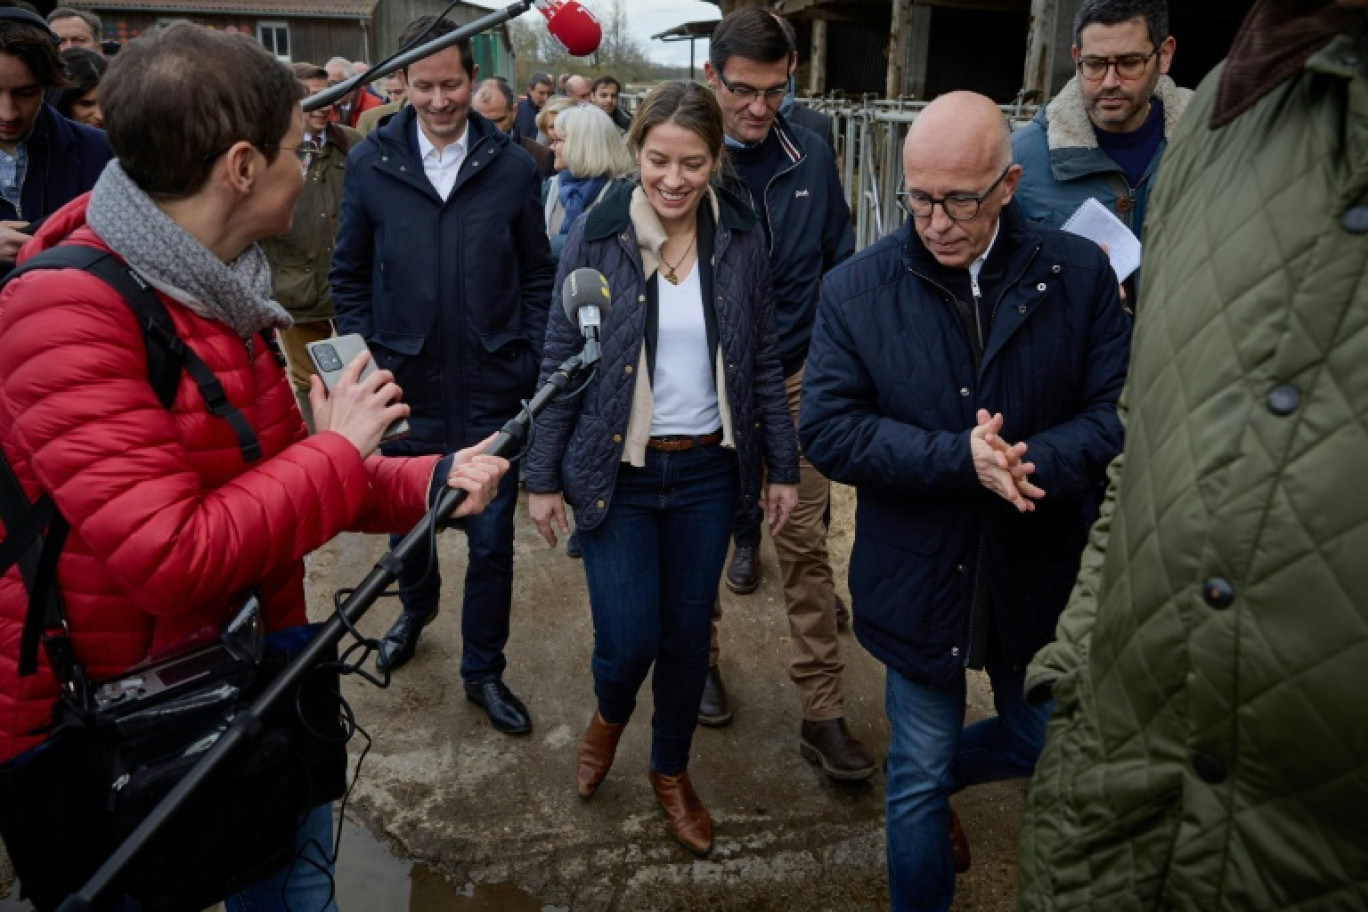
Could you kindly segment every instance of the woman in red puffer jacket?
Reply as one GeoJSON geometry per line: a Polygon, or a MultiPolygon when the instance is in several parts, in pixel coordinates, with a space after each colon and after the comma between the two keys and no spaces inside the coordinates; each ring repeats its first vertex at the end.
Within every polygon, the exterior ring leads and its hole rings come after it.
{"type": "MultiPolygon", "coordinates": [[[[0,297],[0,446],[30,501],[48,493],[71,527],[56,573],[77,663],[94,679],[111,676],[201,628],[220,628],[240,594],[257,590],[268,631],[305,622],[302,558],[343,530],[402,531],[422,518],[439,464],[447,482],[470,493],[457,515],[478,512],[491,498],[508,462],[466,450],[450,458],[387,459],[375,454],[384,427],[408,413],[387,370],[358,381],[362,360],[353,361],[330,396],[316,380],[311,399],[319,433],[307,436],[289,384],[261,334],[289,325],[288,315],[271,297],[270,273],[256,240],[286,231],[304,178],[295,151],[303,139],[298,85],[289,69],[242,38],[183,23],[130,43],[111,66],[101,95],[115,156],[92,192],[57,212],[21,254],[21,262],[47,246],[73,243],[111,252],[157,290],[181,340],[210,367],[260,443],[261,458],[246,462],[231,425],[208,411],[193,380],[183,372],[170,409],[161,406],[150,383],[144,342],[130,307],[103,280],[76,270],[30,272],[8,283],[0,297]]],[[[20,677],[17,668],[28,593],[14,568],[0,578],[0,761],[39,743],[58,689],[44,656],[35,675],[20,677]]]]}

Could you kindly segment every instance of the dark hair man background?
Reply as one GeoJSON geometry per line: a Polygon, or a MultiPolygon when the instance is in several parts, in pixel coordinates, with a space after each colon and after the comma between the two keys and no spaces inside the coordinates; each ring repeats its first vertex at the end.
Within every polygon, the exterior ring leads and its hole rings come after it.
{"type": "Polygon", "coordinates": [[[858,502],[849,576],[855,632],[863,646],[886,667],[886,711],[891,728],[885,795],[890,898],[895,912],[949,909],[956,871],[968,865],[967,843],[954,850],[950,794],[969,785],[1030,775],[1040,751],[1050,707],[1026,704],[1023,688],[1024,664],[1050,638],[1067,598],[1100,496],[1106,465],[1122,446],[1122,427],[1115,408],[1126,372],[1130,321],[1121,308],[1114,272],[1100,247],[1083,238],[1031,224],[1010,203],[1022,169],[1012,163],[1006,120],[992,99],[965,91],[940,96],[914,119],[903,149],[905,189],[899,196],[911,216],[898,230],[827,274],[805,377],[800,437],[810,459],[833,479],[856,487],[858,502]],[[966,668],[988,671],[997,715],[964,728],[966,668]]]}
{"type": "Polygon", "coordinates": [[[66,88],[69,83],[54,35],[29,4],[0,0],[0,269],[13,262],[21,246],[30,239],[35,224],[92,187],[112,154],[104,132],[62,118],[44,99],[47,90],[66,88]]]}
{"type": "MultiPolygon", "coordinates": [[[[726,185],[751,205],[764,229],[768,243],[781,360],[792,419],[797,423],[801,384],[822,275],[854,250],[850,216],[829,146],[805,128],[792,125],[778,112],[787,90],[794,49],[777,19],[765,9],[738,9],[722,19],[712,34],[705,74],[721,106],[726,145],[733,170],[726,185]]],[[[783,580],[792,644],[789,672],[803,703],[799,750],[835,779],[860,779],[874,774],[875,762],[847,727],[841,684],[843,668],[837,632],[836,595],[826,549],[826,513],[829,484],[806,459],[800,459],[798,505],[774,541],[783,580]]],[[[733,558],[726,575],[727,585],[737,591],[752,591],[758,580],[759,517],[745,516],[738,525],[733,558]]],[[[732,715],[717,665],[715,624],[713,661],[699,719],[707,724],[724,724],[732,715]]]]}
{"type": "Polygon", "coordinates": [[[102,51],[101,42],[102,27],[100,19],[93,13],[68,7],[57,7],[47,17],[49,26],[60,41],[59,49],[64,51],[72,47],[82,47],[99,53],[102,51]]]}
{"type": "Polygon", "coordinates": [[[554,92],[554,83],[550,74],[537,72],[532,74],[529,81],[526,95],[517,101],[515,127],[519,135],[535,141],[538,137],[536,118],[542,107],[554,92]]]}
{"type": "Polygon", "coordinates": [[[514,128],[514,113],[516,102],[511,88],[506,81],[498,77],[483,80],[474,95],[472,104],[476,111],[517,142],[534,159],[543,180],[554,173],[554,154],[551,149],[517,133],[514,128]]]}
{"type": "Polygon", "coordinates": [[[1058,228],[1090,197],[1097,199],[1140,236],[1148,198],[1167,142],[1183,116],[1192,94],[1167,76],[1177,44],[1170,32],[1166,0],[1082,0],[1075,18],[1073,56],[1078,71],[1047,107],[1041,109],[1032,123],[1012,135],[1013,155],[1023,170],[1017,201],[1028,218],[1058,228]]]}
{"type": "Polygon", "coordinates": [[[590,85],[590,100],[608,114],[619,129],[625,130],[629,128],[632,119],[619,108],[619,102],[622,89],[621,83],[615,78],[609,75],[603,75],[595,79],[590,85]]]}
{"type": "MultiPolygon", "coordinates": [[[[444,453],[480,442],[518,412],[521,400],[533,393],[538,373],[554,274],[540,201],[541,178],[531,157],[492,123],[469,109],[477,70],[469,43],[462,42],[412,64],[404,71],[409,104],[370,133],[350,154],[344,181],[341,220],[331,275],[338,333],[358,332],[367,339],[379,365],[393,371],[410,407],[410,435],[383,448],[390,454],[444,453]]],[[[521,734],[532,730],[527,710],[502,681],[512,599],[514,522],[518,473],[509,472],[489,508],[465,526],[469,550],[461,620],[463,644],[461,671],[468,699],[484,708],[498,731],[521,734]]],[[[385,637],[377,660],[382,669],[397,669],[413,656],[422,628],[437,615],[441,583],[438,566],[423,561],[405,568],[399,577],[403,613],[385,637]]],[[[455,31],[455,23],[426,16],[410,22],[398,39],[403,46],[432,25],[432,39],[455,31]]]]}

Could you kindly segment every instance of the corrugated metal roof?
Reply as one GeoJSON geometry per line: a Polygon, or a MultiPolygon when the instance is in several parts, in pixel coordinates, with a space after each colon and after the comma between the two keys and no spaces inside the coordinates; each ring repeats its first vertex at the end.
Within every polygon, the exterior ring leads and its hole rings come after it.
{"type": "Polygon", "coordinates": [[[95,2],[77,0],[66,5],[98,12],[142,12],[161,15],[225,14],[259,16],[291,16],[315,18],[349,18],[372,17],[379,0],[99,0],[95,2]]]}

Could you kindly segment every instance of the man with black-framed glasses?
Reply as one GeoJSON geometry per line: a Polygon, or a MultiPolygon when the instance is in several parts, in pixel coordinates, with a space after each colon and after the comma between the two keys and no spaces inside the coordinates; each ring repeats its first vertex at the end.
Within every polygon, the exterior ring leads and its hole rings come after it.
{"type": "Polygon", "coordinates": [[[1089,197],[1099,200],[1140,238],[1149,193],[1169,137],[1180,121],[1192,94],[1167,77],[1177,42],[1170,33],[1167,0],[1082,0],[1075,17],[1073,56],[1077,73],[1047,107],[1041,109],[1032,123],[1013,134],[1013,157],[1024,169],[1016,197],[1027,217],[1052,227],[1060,227],[1089,197]]]}
{"type": "MultiPolygon", "coordinates": [[[[766,8],[737,9],[722,19],[712,34],[705,75],[721,107],[728,162],[727,187],[753,208],[767,238],[781,364],[791,412],[797,422],[801,384],[822,275],[855,249],[850,217],[830,146],[810,130],[791,123],[780,113],[796,52],[780,21],[766,8]]],[[[797,506],[774,540],[791,634],[790,674],[802,703],[799,750],[828,776],[842,781],[872,777],[877,765],[846,723],[842,687],[843,664],[838,634],[838,602],[827,552],[825,515],[829,496],[829,482],[805,459],[801,459],[797,506]]],[[[756,508],[757,491],[743,491],[733,531],[734,551],[724,578],[729,589],[740,594],[755,591],[759,582],[760,513],[756,508]]],[[[704,725],[724,725],[733,715],[718,667],[717,622],[721,613],[719,601],[714,613],[713,650],[699,717],[704,725]]]]}
{"type": "Polygon", "coordinates": [[[1083,238],[1031,223],[1013,203],[1022,170],[1012,162],[1007,124],[992,99],[966,91],[940,96],[914,120],[903,149],[904,191],[898,196],[910,216],[899,229],[832,270],[824,280],[804,379],[799,438],[810,461],[830,479],[855,487],[858,499],[849,577],[855,633],[863,647],[886,667],[885,707],[891,730],[884,781],[890,902],[894,912],[946,912],[954,893],[954,874],[969,866],[969,846],[948,802],[952,794],[971,785],[1030,775],[1041,750],[1050,707],[1027,704],[1023,686],[1025,664],[1050,638],[1069,595],[1090,526],[1100,502],[1106,465],[1123,443],[1116,407],[1127,366],[1131,322],[1119,306],[1116,278],[1102,249],[1083,238]],[[971,668],[988,673],[997,715],[965,726],[966,676],[971,668]]]}

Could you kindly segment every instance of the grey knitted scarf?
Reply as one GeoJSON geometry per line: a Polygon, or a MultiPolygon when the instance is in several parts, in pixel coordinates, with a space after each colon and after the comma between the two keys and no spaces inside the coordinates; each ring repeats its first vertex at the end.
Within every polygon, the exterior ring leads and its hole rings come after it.
{"type": "Polygon", "coordinates": [[[94,187],[87,208],[87,222],[102,240],[155,288],[189,308],[200,317],[225,323],[245,340],[268,328],[288,328],[293,322],[287,311],[271,297],[272,285],[269,263],[256,243],[227,265],[154,204],[153,200],[129,178],[116,160],[109,163],[94,187]]]}

